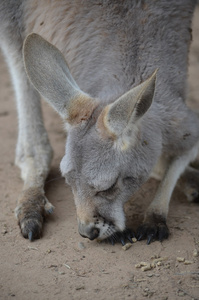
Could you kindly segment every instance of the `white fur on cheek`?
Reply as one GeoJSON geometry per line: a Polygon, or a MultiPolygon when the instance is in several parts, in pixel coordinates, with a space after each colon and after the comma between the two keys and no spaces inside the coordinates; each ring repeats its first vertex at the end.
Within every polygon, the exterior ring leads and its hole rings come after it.
{"type": "Polygon", "coordinates": [[[113,204],[112,210],[111,217],[113,221],[113,224],[109,224],[105,222],[101,222],[95,226],[100,229],[100,234],[98,238],[98,240],[102,240],[107,238],[113,235],[117,232],[121,232],[124,231],[125,227],[125,215],[122,206],[118,206],[117,203],[114,206],[113,204]]]}
{"type": "Polygon", "coordinates": [[[125,216],[123,208],[120,204],[119,206],[118,203],[114,203],[116,204],[112,207],[112,211],[111,215],[114,220],[114,223],[117,228],[121,231],[123,231],[125,228],[125,216]]]}

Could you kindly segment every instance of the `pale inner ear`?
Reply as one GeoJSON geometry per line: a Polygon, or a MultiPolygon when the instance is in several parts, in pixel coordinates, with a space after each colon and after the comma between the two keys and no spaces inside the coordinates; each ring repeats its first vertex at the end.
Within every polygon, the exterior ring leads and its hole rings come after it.
{"type": "Polygon", "coordinates": [[[68,66],[61,52],[54,46],[35,33],[28,35],[24,43],[23,54],[26,72],[31,82],[37,90],[43,97],[60,115],[63,119],[71,124],[76,124],[90,117],[93,110],[97,105],[95,100],[81,90],[70,73],[68,66]]]}
{"type": "Polygon", "coordinates": [[[122,137],[123,138],[127,137],[127,132],[136,128],[137,123],[146,113],[150,107],[152,103],[155,89],[155,85],[157,69],[153,74],[145,81],[139,85],[135,87],[111,104],[106,106],[101,113],[98,119],[97,123],[97,127],[103,137],[107,137],[111,138],[115,140],[122,137]]]}

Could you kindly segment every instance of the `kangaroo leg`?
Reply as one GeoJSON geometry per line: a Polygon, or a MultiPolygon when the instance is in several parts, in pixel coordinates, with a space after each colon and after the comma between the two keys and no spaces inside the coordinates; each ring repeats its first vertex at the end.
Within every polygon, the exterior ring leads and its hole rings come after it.
{"type": "MultiPolygon", "coordinates": [[[[199,202],[199,185],[198,187],[199,180],[199,161],[197,160],[192,163],[188,166],[182,174],[177,182],[177,186],[186,196],[189,202],[199,202]]],[[[151,175],[151,177],[152,177],[158,180],[162,180],[163,177],[168,165],[170,161],[169,157],[165,158],[165,156],[163,160],[163,158],[159,160],[151,175]]]]}
{"type": "Polygon", "coordinates": [[[173,159],[168,167],[162,180],[159,186],[154,199],[148,208],[146,212],[143,224],[138,228],[137,232],[137,236],[138,240],[142,239],[147,238],[148,245],[152,240],[157,239],[161,241],[169,236],[169,231],[166,222],[169,206],[171,196],[177,181],[182,173],[183,173],[186,167],[190,162],[194,160],[197,154],[198,150],[198,143],[194,148],[182,155],[173,159]]]}
{"type": "Polygon", "coordinates": [[[198,202],[199,200],[199,184],[198,186],[199,180],[199,170],[190,166],[188,167],[187,167],[184,173],[183,173],[178,181],[177,185],[180,190],[185,194],[189,202],[198,202]]]}
{"type": "Polygon", "coordinates": [[[46,213],[50,213],[53,211],[53,207],[44,195],[44,183],[49,171],[49,169],[52,157],[52,151],[45,128],[44,128],[40,103],[40,97],[28,80],[24,69],[22,57],[22,41],[20,37],[13,37],[13,39],[9,39],[9,42],[3,41],[2,48],[7,60],[15,89],[18,114],[18,125],[19,129],[17,146],[16,151],[16,164],[21,168],[21,176],[24,181],[23,191],[18,200],[18,204],[15,210],[15,213],[23,236],[32,240],[41,236],[43,220],[46,213]]]}
{"type": "Polygon", "coordinates": [[[177,185],[180,190],[185,194],[189,202],[199,202],[199,184],[198,186],[199,180],[199,151],[196,158],[193,162],[191,162],[190,166],[187,167],[184,173],[183,173],[178,181],[177,185]]]}

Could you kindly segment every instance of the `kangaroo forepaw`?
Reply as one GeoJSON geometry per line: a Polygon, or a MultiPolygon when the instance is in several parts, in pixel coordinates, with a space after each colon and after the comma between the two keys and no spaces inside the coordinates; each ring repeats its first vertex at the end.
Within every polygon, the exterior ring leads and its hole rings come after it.
{"type": "Polygon", "coordinates": [[[144,223],[140,226],[138,227],[136,236],[138,240],[139,241],[143,239],[147,239],[147,244],[150,244],[151,242],[156,240],[163,241],[163,240],[168,238],[169,234],[169,230],[166,224],[166,222],[160,222],[156,223],[144,223]]]}
{"type": "Polygon", "coordinates": [[[20,225],[21,232],[24,238],[28,238],[31,242],[32,241],[41,237],[42,232],[42,228],[45,216],[52,213],[54,208],[47,199],[41,191],[40,189],[32,188],[28,188],[30,189],[24,191],[20,197],[19,204],[16,208],[15,210],[16,218],[17,216],[19,227],[20,225]]]}

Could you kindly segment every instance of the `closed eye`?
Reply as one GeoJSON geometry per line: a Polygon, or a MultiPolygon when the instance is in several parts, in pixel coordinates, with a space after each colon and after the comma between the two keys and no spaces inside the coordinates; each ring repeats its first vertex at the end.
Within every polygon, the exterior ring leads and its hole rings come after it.
{"type": "Polygon", "coordinates": [[[96,192],[95,196],[99,196],[105,198],[103,197],[110,199],[108,198],[112,198],[114,195],[117,189],[116,184],[117,186],[117,179],[116,182],[110,187],[108,189],[96,192]]]}
{"type": "Polygon", "coordinates": [[[132,176],[128,176],[130,177],[125,177],[123,180],[124,185],[128,188],[128,187],[137,186],[137,185],[139,181],[137,180],[139,179],[132,176]]]}

